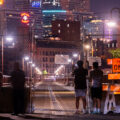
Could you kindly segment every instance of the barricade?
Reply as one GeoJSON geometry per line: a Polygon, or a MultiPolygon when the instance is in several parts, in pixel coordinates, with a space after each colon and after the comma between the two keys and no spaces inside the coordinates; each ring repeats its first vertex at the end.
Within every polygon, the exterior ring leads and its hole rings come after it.
{"type": "Polygon", "coordinates": [[[114,113],[118,112],[117,113],[119,112],[116,108],[120,109],[120,108],[118,108],[119,103],[117,102],[120,100],[117,100],[120,98],[119,94],[120,86],[119,84],[115,85],[114,83],[114,85],[110,84],[104,84],[103,86],[103,90],[106,91],[107,91],[107,92],[104,104],[103,113],[106,114],[110,112],[114,113]],[[117,94],[117,96],[114,95],[117,94]],[[116,97],[117,99],[115,99],[116,97]]]}
{"type": "MultiPolygon", "coordinates": [[[[2,87],[0,90],[0,112],[3,113],[12,113],[13,111],[13,104],[12,91],[12,87],[2,87]]],[[[28,112],[27,108],[28,108],[29,103],[30,99],[29,101],[30,96],[29,98],[30,94],[29,88],[26,88],[25,91],[25,111],[28,112]]]]}

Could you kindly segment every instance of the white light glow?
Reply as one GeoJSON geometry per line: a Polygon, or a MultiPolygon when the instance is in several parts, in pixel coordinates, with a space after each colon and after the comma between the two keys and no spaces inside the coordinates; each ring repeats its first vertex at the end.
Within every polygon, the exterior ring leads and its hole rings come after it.
{"type": "Polygon", "coordinates": [[[85,45],[86,50],[87,49],[90,49],[90,45],[85,45]]]}
{"type": "Polygon", "coordinates": [[[61,65],[61,66],[57,68],[58,69],[54,72],[57,76],[58,74],[64,67],[64,65],[61,65]]]}
{"type": "Polygon", "coordinates": [[[113,21],[110,21],[106,23],[108,27],[116,27],[117,25],[117,23],[113,21]]]}
{"type": "Polygon", "coordinates": [[[73,57],[76,57],[74,58],[78,57],[78,55],[76,52],[74,55],[73,53],[73,57]]]}
{"type": "Polygon", "coordinates": [[[32,64],[32,67],[35,67],[35,64],[32,64]]]}
{"type": "Polygon", "coordinates": [[[27,56],[23,58],[27,61],[29,60],[29,57],[27,56]]]}
{"type": "Polygon", "coordinates": [[[71,61],[72,63],[72,59],[68,59],[69,64],[71,61]]]}
{"type": "Polygon", "coordinates": [[[11,36],[7,37],[6,36],[6,40],[9,42],[12,42],[13,41],[13,37],[9,37],[11,36]]]}

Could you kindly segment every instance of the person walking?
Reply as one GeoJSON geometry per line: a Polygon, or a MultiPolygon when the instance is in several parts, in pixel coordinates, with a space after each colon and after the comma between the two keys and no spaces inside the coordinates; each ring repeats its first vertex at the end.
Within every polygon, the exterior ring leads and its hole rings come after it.
{"type": "Polygon", "coordinates": [[[102,91],[102,85],[103,73],[101,69],[99,69],[98,64],[98,62],[94,62],[93,65],[93,69],[90,73],[90,79],[92,82],[91,95],[92,95],[93,103],[93,113],[100,113],[101,111],[100,112],[101,105],[102,91]]]}
{"type": "Polygon", "coordinates": [[[25,76],[24,72],[20,69],[19,64],[17,61],[14,65],[14,70],[11,75],[11,81],[13,89],[13,108],[14,112],[13,115],[24,114],[24,99],[25,85],[25,76]]]}
{"type": "Polygon", "coordinates": [[[79,61],[77,62],[78,68],[75,69],[73,75],[75,75],[74,83],[75,85],[75,90],[76,104],[76,113],[79,113],[79,100],[82,99],[83,104],[83,108],[82,112],[85,113],[86,113],[86,93],[87,89],[86,91],[87,87],[86,82],[86,77],[88,74],[88,70],[83,68],[83,61],[79,61]]]}

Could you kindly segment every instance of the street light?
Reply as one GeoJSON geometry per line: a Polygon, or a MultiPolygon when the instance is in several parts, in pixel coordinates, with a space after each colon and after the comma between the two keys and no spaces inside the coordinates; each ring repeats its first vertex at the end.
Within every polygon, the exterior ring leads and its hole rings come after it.
{"type": "Polygon", "coordinates": [[[23,57],[22,62],[23,72],[24,70],[24,60],[27,61],[30,59],[28,56],[24,56],[26,57],[23,57]]]}
{"type": "Polygon", "coordinates": [[[35,64],[32,64],[32,67],[35,67],[35,64]]]}
{"type": "Polygon", "coordinates": [[[84,64],[85,66],[83,67],[87,68],[87,63],[88,53],[87,55],[89,48],[90,50],[90,46],[91,45],[87,44],[85,45],[84,46],[85,51],[84,58],[84,64]]]}
{"type": "Polygon", "coordinates": [[[7,42],[12,42],[13,41],[13,37],[9,36],[7,36],[6,39],[7,42]]]}
{"type": "Polygon", "coordinates": [[[117,26],[116,22],[112,21],[110,21],[106,23],[108,27],[116,27],[117,26]]]}
{"type": "Polygon", "coordinates": [[[78,55],[79,54],[75,53],[73,55],[74,58],[78,57],[78,55]]]}
{"type": "Polygon", "coordinates": [[[26,60],[24,61],[28,61],[29,59],[29,57],[27,56],[23,58],[26,60]]]}
{"type": "Polygon", "coordinates": [[[84,47],[88,50],[89,48],[90,50],[90,45],[85,45],[84,47]]]}
{"type": "Polygon", "coordinates": [[[72,59],[68,59],[68,62],[71,63],[72,61],[72,59]]]}

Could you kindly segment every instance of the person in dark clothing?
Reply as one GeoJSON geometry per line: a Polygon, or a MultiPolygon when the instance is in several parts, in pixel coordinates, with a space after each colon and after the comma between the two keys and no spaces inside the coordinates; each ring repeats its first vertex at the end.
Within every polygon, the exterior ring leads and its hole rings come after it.
{"type": "Polygon", "coordinates": [[[2,87],[3,79],[3,75],[1,71],[0,73],[0,88],[2,87]]]}
{"type": "Polygon", "coordinates": [[[11,81],[13,89],[13,104],[14,114],[16,115],[20,113],[21,114],[25,113],[24,112],[24,97],[25,87],[24,89],[25,85],[25,75],[23,71],[19,68],[19,64],[17,61],[14,65],[14,70],[11,74],[11,81]]]}
{"type": "Polygon", "coordinates": [[[90,79],[92,82],[91,94],[92,96],[94,109],[93,107],[93,113],[100,113],[101,104],[102,92],[102,86],[103,72],[99,69],[98,64],[98,62],[94,62],[93,65],[93,69],[90,73],[90,79]]]}
{"type": "Polygon", "coordinates": [[[78,68],[75,69],[73,74],[75,75],[74,83],[75,85],[75,90],[76,104],[76,113],[80,112],[79,111],[78,108],[79,110],[79,100],[82,99],[83,103],[83,113],[87,112],[86,111],[86,91],[87,87],[86,82],[86,77],[88,74],[88,70],[83,68],[83,61],[79,61],[77,62],[78,68]]]}

